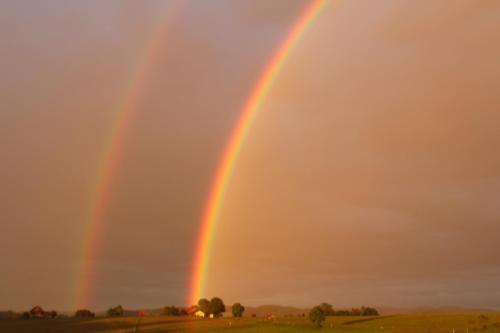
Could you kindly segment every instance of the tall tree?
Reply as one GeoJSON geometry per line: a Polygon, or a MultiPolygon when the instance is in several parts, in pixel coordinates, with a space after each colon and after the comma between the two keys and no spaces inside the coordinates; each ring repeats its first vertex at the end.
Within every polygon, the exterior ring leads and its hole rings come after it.
{"type": "Polygon", "coordinates": [[[244,310],[245,312],[245,307],[239,303],[234,303],[232,307],[232,313],[234,317],[242,317],[244,310]]]}
{"type": "Polygon", "coordinates": [[[206,316],[210,314],[210,301],[207,299],[203,298],[198,301],[198,309],[204,313],[205,315],[206,316]]]}
{"type": "Polygon", "coordinates": [[[209,309],[209,313],[213,315],[215,317],[220,317],[225,311],[225,305],[221,298],[217,297],[215,297],[211,299],[209,309]]]}

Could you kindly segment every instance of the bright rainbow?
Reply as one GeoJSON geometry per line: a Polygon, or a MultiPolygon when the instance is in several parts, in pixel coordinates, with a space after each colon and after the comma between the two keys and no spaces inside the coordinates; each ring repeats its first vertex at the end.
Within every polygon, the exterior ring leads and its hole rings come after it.
{"type": "Polygon", "coordinates": [[[282,42],[265,68],[243,107],[239,118],[233,130],[218,167],[215,176],[201,221],[201,229],[196,246],[193,271],[191,277],[191,283],[188,298],[188,304],[196,304],[199,298],[205,297],[205,281],[209,263],[209,259],[215,232],[224,198],[240,152],[259,109],[269,92],[277,76],[280,72],[297,43],[328,3],[328,0],[312,0],[306,7],[292,27],[290,31],[282,42]]]}
{"type": "Polygon", "coordinates": [[[101,238],[113,185],[117,172],[129,127],[136,113],[137,104],[145,90],[148,81],[153,73],[152,68],[157,62],[161,49],[164,44],[173,17],[180,7],[181,1],[168,1],[164,10],[165,14],[154,29],[150,38],[146,42],[142,57],[131,76],[123,98],[119,104],[112,126],[108,142],[105,146],[99,166],[97,178],[91,197],[90,211],[83,241],[82,262],[75,287],[76,291],[76,307],[83,308],[90,306],[92,301],[95,267],[101,244],[101,238]]]}

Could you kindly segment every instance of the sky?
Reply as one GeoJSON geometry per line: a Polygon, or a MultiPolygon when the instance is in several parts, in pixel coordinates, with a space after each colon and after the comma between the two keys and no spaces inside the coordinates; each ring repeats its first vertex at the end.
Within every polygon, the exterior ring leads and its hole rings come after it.
{"type": "MultiPolygon", "coordinates": [[[[364,305],[419,306],[454,306],[500,308],[500,249],[497,236],[500,232],[500,159],[498,155],[500,112],[500,3],[467,0],[415,1],[406,0],[356,1],[331,1],[297,45],[262,106],[242,150],[225,197],[207,274],[207,296],[220,296],[228,303],[310,306],[325,300],[338,308],[364,305]]],[[[93,277],[91,308],[102,309],[121,303],[127,308],[150,308],[173,304],[185,305],[200,220],[218,162],[244,103],[259,75],[305,6],[306,0],[180,2],[171,16],[168,1],[58,1],[14,0],[0,2],[0,166],[0,243],[3,256],[0,271],[0,309],[22,310],[38,304],[48,308],[71,310],[76,302],[84,237],[103,154],[114,122],[157,25],[168,17],[167,28],[135,108],[111,188],[93,277]]]]}

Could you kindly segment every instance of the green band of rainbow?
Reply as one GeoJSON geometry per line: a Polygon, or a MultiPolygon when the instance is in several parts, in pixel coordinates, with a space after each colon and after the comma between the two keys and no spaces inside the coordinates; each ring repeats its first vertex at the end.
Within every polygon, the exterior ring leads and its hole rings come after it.
{"type": "Polygon", "coordinates": [[[266,66],[245,104],[229,139],[216,173],[201,221],[201,230],[198,238],[195,252],[194,263],[188,299],[188,304],[196,304],[199,298],[205,297],[205,282],[208,269],[211,250],[215,232],[219,218],[224,197],[234,170],[237,159],[258,111],[261,105],[268,94],[277,76],[280,72],[297,43],[328,3],[328,0],[313,0],[306,7],[299,17],[266,66]]]}

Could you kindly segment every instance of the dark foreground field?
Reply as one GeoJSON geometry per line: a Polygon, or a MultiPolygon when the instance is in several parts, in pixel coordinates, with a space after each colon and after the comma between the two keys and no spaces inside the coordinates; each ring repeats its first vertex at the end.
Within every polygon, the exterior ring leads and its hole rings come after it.
{"type": "Polygon", "coordinates": [[[83,320],[82,319],[24,320],[0,321],[0,332],[4,333],[31,332],[83,332],[113,333],[140,332],[215,332],[262,333],[285,332],[324,332],[349,333],[375,332],[422,333],[445,332],[453,333],[494,332],[500,332],[500,314],[482,314],[419,315],[401,315],[364,318],[348,317],[329,317],[320,330],[313,328],[305,318],[279,318],[273,321],[268,321],[257,318],[245,318],[237,320],[228,318],[220,319],[200,319],[167,317],[151,317],[137,318],[133,317],[121,318],[99,318],[83,320]]]}

